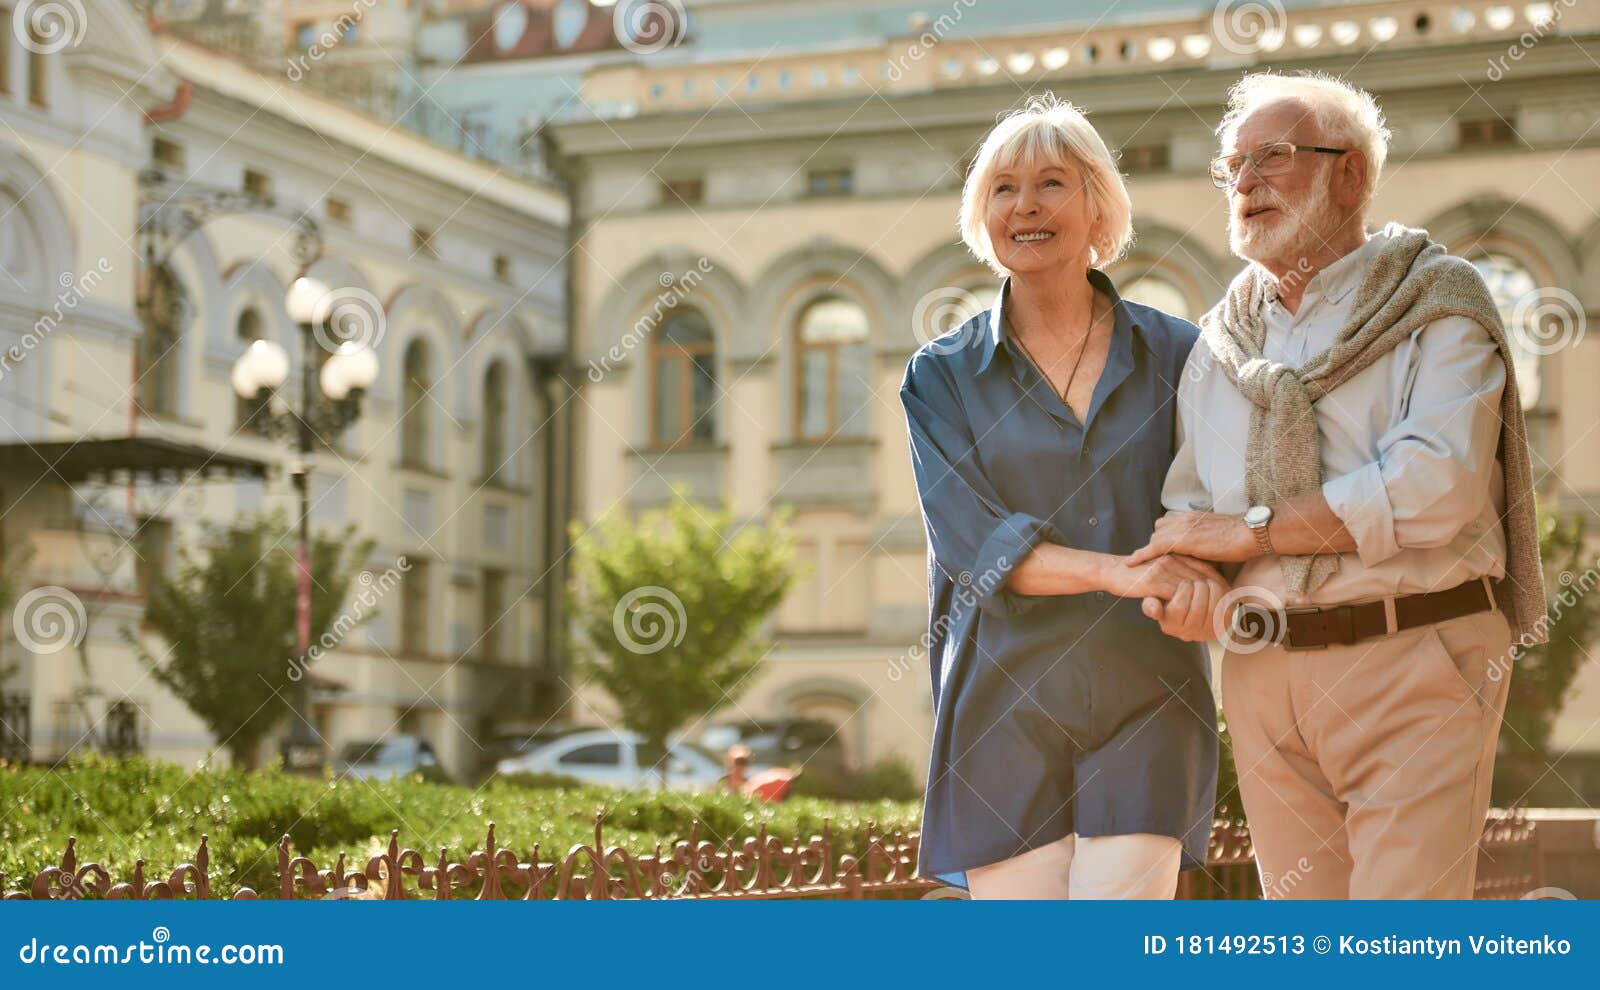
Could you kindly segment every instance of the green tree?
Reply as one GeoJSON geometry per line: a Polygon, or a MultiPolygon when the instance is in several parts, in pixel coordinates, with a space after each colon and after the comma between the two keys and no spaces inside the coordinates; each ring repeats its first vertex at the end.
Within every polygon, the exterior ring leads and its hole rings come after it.
{"type": "MultiPolygon", "coordinates": [[[[205,523],[198,551],[183,546],[173,575],[154,575],[147,596],[144,621],[164,644],[155,650],[126,626],[121,631],[156,680],[173,692],[201,719],[241,766],[256,768],[260,741],[289,713],[292,681],[305,673],[297,666],[295,608],[297,571],[294,534],[286,515],[281,512],[251,519],[243,527],[228,529],[205,523]]],[[[314,533],[311,542],[311,640],[316,645],[339,617],[338,636],[371,617],[370,611],[354,620],[339,615],[352,579],[372,553],[373,541],[355,539],[353,526],[340,534],[314,533]]]]}
{"type": "Polygon", "coordinates": [[[767,616],[780,602],[793,581],[793,543],[782,518],[736,526],[726,508],[708,513],[679,494],[670,506],[633,519],[621,513],[610,515],[588,532],[573,525],[574,569],[568,597],[575,636],[571,645],[580,672],[592,677],[617,703],[623,725],[645,739],[640,761],[659,767],[669,739],[684,726],[736,700],[747,687],[767,648],[760,631],[767,616]]]}
{"type": "Polygon", "coordinates": [[[1586,526],[1582,515],[1563,520],[1550,513],[1540,513],[1541,554],[1545,567],[1549,605],[1548,643],[1516,651],[1503,724],[1499,739],[1500,750],[1492,794],[1497,803],[1573,802],[1576,796],[1550,772],[1550,736],[1555,721],[1565,704],[1577,672],[1586,659],[1585,650],[1600,629],[1599,562],[1586,555],[1586,526]]]}

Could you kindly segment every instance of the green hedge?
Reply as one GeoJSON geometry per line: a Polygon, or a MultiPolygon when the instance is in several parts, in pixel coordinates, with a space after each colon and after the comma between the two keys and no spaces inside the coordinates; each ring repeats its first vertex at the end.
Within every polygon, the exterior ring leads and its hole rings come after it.
{"type": "Polygon", "coordinates": [[[26,886],[36,872],[58,864],[68,836],[76,835],[80,863],[99,862],[118,880],[130,878],[135,860],[145,859],[147,878],[161,878],[173,867],[192,858],[202,832],[209,835],[213,890],[226,896],[239,886],[250,886],[264,897],[276,897],[276,842],[287,831],[297,854],[309,855],[320,867],[330,868],[340,852],[348,853],[347,867],[360,869],[366,858],[386,846],[390,830],[398,827],[402,844],[418,850],[431,864],[443,845],[455,861],[482,844],[487,823],[495,821],[497,841],[526,859],[535,841],[545,861],[563,856],[572,845],[592,841],[594,813],[605,811],[605,841],[642,853],[688,836],[695,819],[704,823],[703,833],[726,838],[751,834],[764,822],[772,835],[809,838],[829,819],[837,853],[861,850],[869,820],[882,831],[917,829],[921,810],[917,802],[842,802],[800,796],[774,806],[731,795],[617,791],[594,787],[530,787],[504,780],[492,781],[481,790],[409,780],[383,782],[310,780],[275,771],[195,770],[169,763],[88,758],[57,769],[0,765],[0,866],[7,890],[26,886]]]}

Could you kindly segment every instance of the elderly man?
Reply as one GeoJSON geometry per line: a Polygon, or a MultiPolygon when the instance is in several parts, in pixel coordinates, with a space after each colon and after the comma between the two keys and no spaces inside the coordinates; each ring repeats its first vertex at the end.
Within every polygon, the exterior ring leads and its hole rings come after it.
{"type": "Polygon", "coordinates": [[[1390,136],[1372,96],[1333,78],[1255,74],[1233,88],[1210,175],[1228,197],[1231,249],[1250,263],[1206,317],[1179,390],[1181,446],[1162,492],[1168,514],[1136,561],[1178,552],[1238,567],[1223,609],[1208,617],[1183,601],[1145,603],[1146,612],[1172,634],[1199,639],[1209,624],[1224,643],[1222,707],[1232,734],[1242,796],[1267,897],[1470,898],[1510,670],[1510,647],[1542,641],[1545,609],[1526,441],[1516,385],[1495,303],[1473,267],[1418,231],[1394,223],[1369,233],[1367,214],[1390,136]]]}

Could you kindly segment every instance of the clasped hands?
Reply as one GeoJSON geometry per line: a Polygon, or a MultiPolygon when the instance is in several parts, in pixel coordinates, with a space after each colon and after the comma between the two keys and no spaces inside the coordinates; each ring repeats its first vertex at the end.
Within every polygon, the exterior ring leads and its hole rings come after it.
{"type": "Polygon", "coordinates": [[[1175,512],[1157,520],[1150,542],[1121,561],[1125,573],[1116,592],[1124,597],[1141,597],[1144,614],[1158,622],[1165,634],[1188,641],[1202,642],[1218,638],[1228,617],[1216,614],[1231,588],[1215,567],[1216,562],[1242,562],[1259,554],[1255,541],[1241,517],[1207,512],[1175,512]]]}

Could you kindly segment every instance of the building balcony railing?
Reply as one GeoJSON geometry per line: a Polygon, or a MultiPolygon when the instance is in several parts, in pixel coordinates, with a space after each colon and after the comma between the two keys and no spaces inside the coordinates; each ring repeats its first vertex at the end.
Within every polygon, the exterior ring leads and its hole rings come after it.
{"type": "Polygon", "coordinates": [[[756,58],[664,64],[647,60],[592,69],[581,87],[585,101],[597,115],[608,117],[700,110],[727,101],[735,106],[863,97],[873,92],[910,93],[1017,82],[1215,68],[1383,50],[1423,49],[1495,41],[1526,47],[1529,39],[1600,32],[1600,5],[1563,0],[1510,4],[1500,0],[1455,0],[1451,2],[1386,2],[1284,8],[1281,3],[1229,0],[1207,15],[973,38],[945,36],[959,27],[960,17],[949,13],[930,22],[919,35],[899,37],[873,47],[775,54],[756,58]]]}

